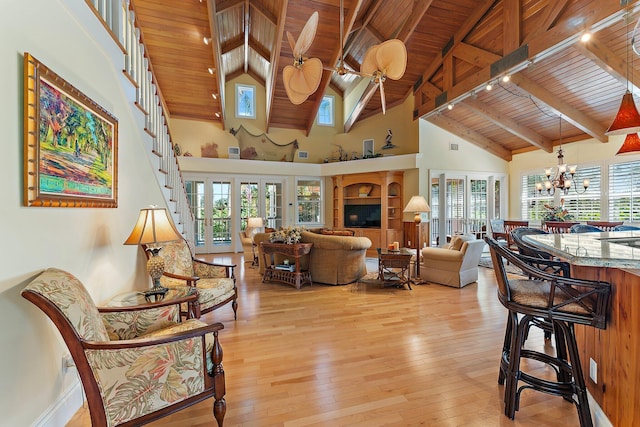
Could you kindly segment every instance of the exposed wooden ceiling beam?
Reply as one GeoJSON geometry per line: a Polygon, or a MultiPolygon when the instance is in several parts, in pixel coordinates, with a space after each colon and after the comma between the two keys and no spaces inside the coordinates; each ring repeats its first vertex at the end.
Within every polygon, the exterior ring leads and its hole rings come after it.
{"type": "Polygon", "coordinates": [[[505,1],[503,4],[503,54],[505,55],[516,50],[520,47],[522,30],[521,9],[521,1],[505,1]]]}
{"type": "Polygon", "coordinates": [[[637,83],[640,83],[640,75],[633,66],[629,66],[627,60],[617,55],[606,46],[594,37],[586,43],[576,43],[575,46],[582,54],[591,60],[597,65],[618,80],[623,86],[628,87],[628,84],[633,82],[633,92],[640,90],[637,83]],[[629,77],[630,82],[626,81],[629,77]],[[627,73],[633,73],[630,75],[627,73]]]}
{"type": "Polygon", "coordinates": [[[259,55],[267,61],[270,61],[271,57],[270,58],[271,52],[264,46],[252,36],[250,36],[249,39],[249,47],[250,47],[259,55]]]}
{"type": "Polygon", "coordinates": [[[259,2],[255,0],[249,0],[250,5],[255,11],[259,13],[269,21],[272,25],[276,26],[278,21],[278,17],[274,15],[259,2]]]}
{"type": "Polygon", "coordinates": [[[529,143],[550,153],[553,151],[553,143],[550,139],[526,127],[521,125],[509,117],[499,113],[495,109],[484,103],[476,99],[468,98],[464,102],[457,105],[456,108],[460,106],[467,108],[516,136],[529,143]]]}
{"type": "Polygon", "coordinates": [[[275,84],[277,75],[277,59],[280,55],[284,33],[284,17],[286,17],[288,1],[282,1],[281,8],[278,15],[275,32],[276,36],[273,49],[272,49],[269,62],[269,68],[265,84],[266,98],[266,132],[268,132],[270,127],[275,84]]]}
{"type": "Polygon", "coordinates": [[[245,0],[220,0],[216,1],[216,14],[225,12],[233,8],[242,6],[243,5],[245,0]]]}
{"type": "MultiPolygon", "coordinates": [[[[226,95],[225,91],[226,77],[224,73],[220,72],[220,68],[222,61],[220,43],[219,37],[212,37],[212,41],[211,45],[213,52],[213,56],[214,62],[213,67],[215,67],[218,86],[218,94],[219,102],[222,107],[220,109],[220,122],[223,130],[225,128],[225,124],[226,114],[225,116],[226,95]]],[[[208,20],[209,20],[210,34],[214,35],[218,34],[216,17],[217,13],[215,0],[207,0],[208,20]]]]}
{"type": "MultiPolygon", "coordinates": [[[[456,33],[453,37],[453,48],[455,49],[458,44],[460,44],[469,33],[473,29],[486,13],[494,4],[498,0],[486,0],[481,6],[474,10],[474,11],[456,33]]],[[[430,80],[433,75],[443,64],[444,55],[442,55],[436,59],[422,75],[422,84],[430,80]]]]}
{"type": "Polygon", "coordinates": [[[545,10],[545,17],[543,23],[525,37],[523,44],[527,43],[532,39],[549,30],[552,26],[556,20],[564,10],[568,4],[570,0],[557,0],[551,3],[551,7],[547,7],[545,10]]]}
{"type": "Polygon", "coordinates": [[[244,39],[245,39],[244,35],[240,35],[238,36],[233,38],[221,44],[220,45],[221,54],[223,55],[243,46],[245,42],[244,39]]]}
{"type": "MultiPolygon", "coordinates": [[[[612,1],[602,5],[598,2],[593,2],[581,10],[581,15],[572,20],[562,21],[559,24],[531,40],[527,46],[527,55],[517,61],[513,61],[505,72],[522,67],[526,63],[541,59],[575,42],[577,34],[573,22],[581,19],[581,27],[588,28],[606,22],[614,22],[624,16],[624,11],[612,1]]],[[[446,102],[451,102],[466,95],[477,88],[484,85],[495,76],[491,73],[491,66],[488,66],[472,74],[446,91],[446,102]]],[[[436,113],[436,109],[441,105],[436,105],[436,99],[431,99],[424,103],[417,104],[415,116],[420,117],[436,113]]],[[[596,129],[589,126],[590,130],[589,135],[596,129]]],[[[591,135],[599,139],[603,136],[598,136],[591,135]]],[[[435,60],[437,66],[442,65],[435,60]]],[[[422,76],[427,78],[427,72],[422,76]]],[[[436,65],[432,65],[429,71],[436,65]]],[[[419,96],[415,99],[420,101],[419,96]]],[[[441,104],[444,99],[440,99],[441,104]]]]}
{"type": "Polygon", "coordinates": [[[249,60],[248,55],[249,57],[249,46],[250,24],[250,13],[249,0],[245,0],[244,7],[243,21],[244,31],[244,70],[246,74],[248,72],[249,64],[248,65],[249,60]]]}
{"type": "Polygon", "coordinates": [[[608,138],[604,135],[606,128],[596,121],[574,107],[558,98],[556,94],[552,93],[524,76],[520,73],[511,76],[511,82],[516,85],[547,106],[557,114],[560,115],[567,121],[591,136],[596,139],[604,143],[608,142],[608,138]]]}
{"type": "Polygon", "coordinates": [[[466,43],[460,43],[453,48],[452,53],[456,57],[479,68],[483,68],[490,65],[501,58],[501,56],[466,43]]]}
{"type": "MultiPolygon", "coordinates": [[[[316,98],[311,113],[307,119],[306,128],[306,135],[308,136],[311,130],[324,95],[331,79],[332,71],[324,71],[318,88],[316,92],[316,98]]],[[[355,0],[354,4],[350,9],[345,19],[343,31],[343,40],[345,40],[347,35],[351,32],[355,19],[364,0],[355,0]]],[[[337,64],[339,58],[342,52],[339,40],[335,48],[329,63],[332,64],[337,64]]]]}
{"type": "Polygon", "coordinates": [[[507,161],[512,161],[512,153],[500,145],[478,133],[461,125],[461,124],[441,115],[434,115],[426,120],[437,126],[473,144],[507,161]]]}

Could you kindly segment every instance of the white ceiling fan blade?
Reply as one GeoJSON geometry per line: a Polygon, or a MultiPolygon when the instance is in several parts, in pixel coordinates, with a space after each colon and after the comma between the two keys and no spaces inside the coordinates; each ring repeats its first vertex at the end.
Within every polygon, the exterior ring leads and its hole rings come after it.
{"type": "Polygon", "coordinates": [[[387,77],[394,80],[398,80],[403,76],[406,69],[407,57],[406,47],[402,41],[398,39],[391,39],[379,44],[375,52],[375,61],[378,69],[387,77]]]}
{"type": "Polygon", "coordinates": [[[383,116],[384,115],[386,114],[386,102],[384,88],[382,81],[379,85],[380,87],[380,93],[383,116]]]}
{"type": "Polygon", "coordinates": [[[310,47],[315,37],[317,27],[319,18],[318,12],[316,10],[308,20],[302,30],[293,50],[294,50],[294,56],[297,58],[304,55],[310,47]]]}

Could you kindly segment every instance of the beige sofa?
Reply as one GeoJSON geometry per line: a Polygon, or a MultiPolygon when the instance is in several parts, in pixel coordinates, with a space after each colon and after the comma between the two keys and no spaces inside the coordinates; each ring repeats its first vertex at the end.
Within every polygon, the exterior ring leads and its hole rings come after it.
{"type": "Polygon", "coordinates": [[[485,244],[484,240],[476,239],[474,235],[458,235],[453,237],[450,243],[446,246],[441,248],[435,247],[429,247],[421,249],[422,261],[420,267],[420,277],[422,281],[460,288],[477,281],[478,277],[478,264],[484,248],[485,244]]]}
{"type": "MultiPolygon", "coordinates": [[[[336,235],[327,235],[304,231],[302,235],[301,243],[314,243],[309,256],[301,260],[301,268],[308,268],[313,282],[331,285],[341,285],[351,283],[356,281],[367,273],[366,266],[366,251],[371,246],[371,242],[368,238],[336,235]]],[[[258,247],[258,253],[260,274],[264,273],[264,259],[259,243],[269,241],[270,233],[258,233],[253,237],[258,247]]],[[[277,258],[275,262],[281,262],[277,258]]]]}

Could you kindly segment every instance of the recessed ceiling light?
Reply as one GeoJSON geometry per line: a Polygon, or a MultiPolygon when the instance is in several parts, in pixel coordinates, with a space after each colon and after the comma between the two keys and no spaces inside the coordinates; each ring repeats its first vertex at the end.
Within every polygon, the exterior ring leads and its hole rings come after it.
{"type": "Polygon", "coordinates": [[[454,106],[453,104],[448,104],[448,107],[447,105],[448,110],[452,110],[454,106]]]}
{"type": "Polygon", "coordinates": [[[212,92],[212,96],[214,100],[217,100],[217,94],[213,93],[212,92]]]}
{"type": "Polygon", "coordinates": [[[214,74],[215,70],[215,68],[211,67],[210,67],[207,69],[210,74],[214,74]]]}
{"type": "Polygon", "coordinates": [[[490,83],[488,83],[485,88],[487,91],[491,91],[493,87],[494,86],[490,83]]]}
{"type": "Polygon", "coordinates": [[[216,112],[215,115],[215,117],[219,118],[220,117],[220,113],[218,112],[216,112]]]}
{"type": "Polygon", "coordinates": [[[212,39],[205,36],[204,38],[203,36],[203,41],[205,45],[209,45],[209,44],[211,40],[212,39]]]}
{"type": "Polygon", "coordinates": [[[502,82],[506,83],[510,81],[510,75],[507,74],[502,77],[502,82]]]}
{"type": "Polygon", "coordinates": [[[588,32],[583,33],[580,39],[581,41],[581,42],[585,43],[589,41],[592,35],[591,33],[587,31],[588,32]]]}

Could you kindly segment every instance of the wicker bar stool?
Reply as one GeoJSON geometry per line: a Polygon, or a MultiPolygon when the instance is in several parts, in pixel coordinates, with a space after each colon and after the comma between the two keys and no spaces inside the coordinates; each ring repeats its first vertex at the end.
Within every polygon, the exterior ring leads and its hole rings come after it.
{"type": "Polygon", "coordinates": [[[610,283],[570,278],[548,273],[534,266],[533,261],[543,264],[550,261],[522,256],[506,249],[489,236],[486,240],[489,245],[498,286],[498,299],[508,311],[508,319],[500,365],[499,384],[505,384],[505,415],[512,419],[519,408],[520,394],[524,389],[531,389],[550,394],[560,396],[576,405],[581,427],[592,427],[592,422],[580,360],[574,332],[574,323],[605,329],[611,289],[610,283]],[[556,351],[554,355],[523,348],[528,329],[535,318],[550,321],[554,332],[556,351]],[[552,367],[556,375],[556,381],[540,378],[520,369],[522,358],[536,360],[552,367]],[[508,278],[505,266],[505,260],[524,271],[528,278],[508,278]]]}

